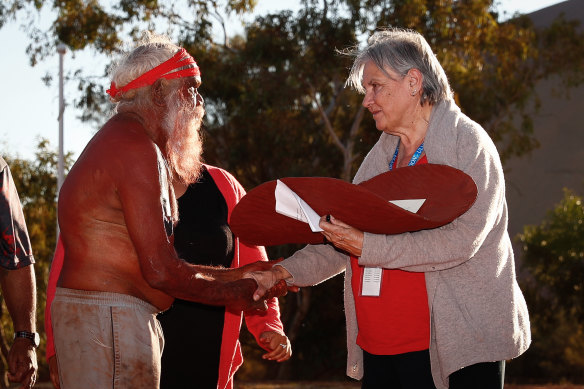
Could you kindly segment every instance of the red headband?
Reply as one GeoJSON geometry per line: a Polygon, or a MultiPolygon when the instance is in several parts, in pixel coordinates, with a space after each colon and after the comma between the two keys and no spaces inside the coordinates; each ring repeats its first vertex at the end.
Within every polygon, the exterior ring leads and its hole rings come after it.
{"type": "Polygon", "coordinates": [[[134,89],[153,84],[157,80],[161,78],[170,79],[185,77],[200,77],[200,70],[193,57],[188,54],[184,48],[181,48],[174,56],[156,67],[148,71],[119,89],[116,86],[114,82],[111,83],[110,88],[106,92],[114,99],[118,94],[123,93],[129,90],[134,89]],[[186,66],[192,64],[195,66],[173,72],[173,70],[186,66]]]}

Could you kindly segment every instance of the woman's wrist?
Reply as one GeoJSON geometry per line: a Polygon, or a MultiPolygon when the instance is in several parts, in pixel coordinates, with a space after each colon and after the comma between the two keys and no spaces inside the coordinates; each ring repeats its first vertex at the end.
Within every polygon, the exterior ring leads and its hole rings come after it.
{"type": "Polygon", "coordinates": [[[273,266],[271,270],[274,275],[276,278],[276,282],[282,279],[286,280],[287,279],[292,278],[292,275],[282,266],[277,264],[273,266]]]}

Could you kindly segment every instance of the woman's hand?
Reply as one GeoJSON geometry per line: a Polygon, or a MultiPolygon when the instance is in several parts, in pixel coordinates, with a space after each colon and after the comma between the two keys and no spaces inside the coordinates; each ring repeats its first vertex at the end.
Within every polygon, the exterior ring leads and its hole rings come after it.
{"type": "Polygon", "coordinates": [[[319,225],[324,231],[321,233],[325,236],[326,240],[338,248],[356,257],[360,257],[362,253],[363,242],[364,238],[364,232],[352,227],[330,215],[325,216],[321,217],[319,225]]]}
{"type": "Polygon", "coordinates": [[[278,362],[282,362],[287,360],[291,358],[292,352],[291,345],[289,340],[286,335],[281,334],[275,331],[266,331],[261,334],[259,340],[261,347],[270,351],[262,356],[263,359],[274,360],[278,362]]]}

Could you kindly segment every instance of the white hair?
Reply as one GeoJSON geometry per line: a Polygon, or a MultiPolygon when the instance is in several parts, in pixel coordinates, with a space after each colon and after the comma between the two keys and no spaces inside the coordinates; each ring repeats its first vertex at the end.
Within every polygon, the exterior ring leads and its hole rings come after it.
{"type": "Polygon", "coordinates": [[[422,93],[420,99],[420,104],[429,103],[433,105],[441,101],[452,99],[453,94],[444,70],[427,42],[421,34],[412,30],[393,28],[375,32],[368,40],[368,46],[361,50],[357,48],[346,53],[355,58],[346,83],[361,93],[366,93],[362,84],[363,70],[366,63],[372,61],[378,68],[389,76],[385,69],[388,68],[404,77],[412,69],[418,69],[423,75],[422,93]]]}

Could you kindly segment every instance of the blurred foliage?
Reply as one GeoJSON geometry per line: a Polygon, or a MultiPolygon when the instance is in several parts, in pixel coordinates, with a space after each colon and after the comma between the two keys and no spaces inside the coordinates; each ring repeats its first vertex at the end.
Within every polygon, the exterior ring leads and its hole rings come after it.
{"type": "MultiPolygon", "coordinates": [[[[46,338],[44,331],[44,316],[48,275],[56,243],[56,205],[58,153],[50,149],[50,145],[47,139],[42,139],[38,142],[35,160],[29,160],[12,157],[10,151],[4,151],[3,156],[10,168],[21,202],[35,260],[35,270],[37,286],[37,330],[41,337],[41,344],[37,352],[40,379],[48,380],[48,367],[44,358],[45,354],[46,338]]],[[[5,306],[1,313],[0,320],[8,344],[11,344],[13,330],[11,321],[5,306]]],[[[66,173],[73,162],[71,153],[64,156],[64,163],[66,173]]],[[[3,305],[4,301],[0,294],[0,299],[3,305]]]]}
{"type": "Polygon", "coordinates": [[[510,363],[508,367],[510,374],[525,382],[543,383],[550,382],[567,382],[584,384],[584,202],[583,198],[565,189],[563,199],[553,210],[549,211],[544,221],[538,226],[526,226],[519,238],[523,247],[522,265],[527,274],[522,280],[521,286],[528,304],[532,326],[532,345],[525,355],[510,363]]]}
{"type": "MultiPolygon", "coordinates": [[[[426,37],[446,71],[462,110],[486,129],[496,142],[503,159],[526,153],[539,145],[533,135],[532,111],[540,106],[534,90],[537,81],[558,74],[564,88],[581,84],[584,73],[584,40],[578,23],[562,15],[548,29],[536,30],[528,17],[520,16],[504,22],[498,21],[497,4],[492,0],[459,1],[445,0],[300,0],[304,7],[296,14],[289,11],[258,17],[246,25],[244,36],[227,37],[225,27],[229,20],[254,10],[255,0],[188,0],[169,2],[150,0],[63,0],[52,2],[28,0],[5,0],[0,10],[0,25],[15,18],[28,32],[31,40],[27,50],[33,65],[55,51],[56,44],[63,41],[73,52],[87,50],[108,56],[119,53],[125,43],[133,41],[146,29],[168,34],[192,53],[201,66],[204,79],[203,90],[208,104],[207,159],[231,169],[247,188],[274,177],[286,175],[329,175],[349,180],[377,135],[369,115],[364,116],[359,96],[343,87],[350,61],[336,52],[359,42],[378,27],[395,26],[415,29],[426,37]],[[50,9],[57,15],[47,30],[40,30],[35,22],[43,9],[50,9]],[[213,26],[222,27],[223,36],[213,30],[213,26]]],[[[79,82],[79,97],[74,103],[82,118],[103,125],[110,107],[105,94],[105,75],[86,75],[79,69],[68,74],[68,79],[79,82]]]]}
{"type": "MultiPolygon", "coordinates": [[[[486,129],[496,142],[503,159],[526,153],[539,145],[533,135],[533,114],[540,105],[534,89],[537,81],[557,75],[566,89],[581,84],[584,71],[584,41],[579,24],[561,16],[548,29],[536,30],[529,18],[520,16],[501,23],[494,0],[301,0],[303,7],[298,13],[284,11],[257,17],[245,26],[243,36],[227,36],[225,27],[229,16],[238,17],[254,9],[255,0],[187,0],[168,2],[153,0],[61,0],[50,2],[35,0],[5,0],[0,5],[0,25],[14,19],[25,27],[31,37],[27,51],[33,65],[55,51],[56,44],[63,41],[73,52],[85,50],[106,56],[119,54],[123,43],[131,42],[146,29],[168,34],[193,55],[202,69],[203,83],[200,90],[205,98],[207,111],[204,133],[206,161],[231,171],[248,190],[265,181],[287,176],[329,176],[349,180],[379,135],[370,115],[364,115],[360,96],[343,87],[352,60],[338,52],[360,43],[378,27],[393,26],[415,29],[425,36],[445,69],[462,110],[486,129]],[[34,23],[42,9],[52,9],[56,16],[47,30],[39,30],[34,23]],[[223,36],[213,31],[213,25],[221,27],[223,36]]],[[[321,379],[344,377],[345,367],[344,321],[342,303],[342,275],[320,285],[282,299],[283,318],[294,347],[294,359],[277,367],[260,359],[261,352],[252,340],[244,338],[244,351],[250,370],[242,370],[241,376],[256,379],[263,377],[321,379]]],[[[83,119],[103,124],[110,107],[104,91],[109,82],[104,75],[88,75],[79,69],[69,73],[67,79],[79,82],[80,97],[74,102],[83,119]]],[[[281,246],[268,249],[271,258],[290,255],[298,246],[281,246]]]]}

